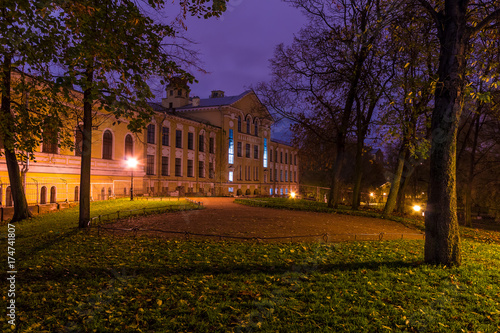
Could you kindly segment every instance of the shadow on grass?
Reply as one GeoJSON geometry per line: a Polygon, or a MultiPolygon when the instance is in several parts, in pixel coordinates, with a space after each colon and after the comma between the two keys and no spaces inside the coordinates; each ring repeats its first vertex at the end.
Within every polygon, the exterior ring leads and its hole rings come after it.
{"type": "Polygon", "coordinates": [[[75,284],[75,280],[100,280],[104,280],[116,277],[117,272],[126,272],[128,276],[138,277],[142,277],[146,279],[152,279],[159,276],[177,276],[189,278],[200,275],[213,275],[214,277],[232,275],[236,277],[247,276],[262,274],[309,274],[314,272],[318,272],[324,274],[342,272],[349,272],[365,270],[370,270],[374,271],[386,268],[391,269],[399,269],[412,268],[420,265],[422,262],[409,262],[397,260],[395,261],[386,261],[378,262],[374,261],[354,263],[320,264],[297,264],[281,264],[277,265],[269,264],[227,264],[223,265],[211,264],[195,264],[179,267],[174,267],[167,265],[153,265],[146,267],[140,265],[114,266],[105,268],[99,267],[70,266],[67,269],[63,268],[49,269],[45,268],[35,269],[32,268],[19,275],[19,279],[25,281],[40,281],[67,282],[70,278],[75,284]]]}

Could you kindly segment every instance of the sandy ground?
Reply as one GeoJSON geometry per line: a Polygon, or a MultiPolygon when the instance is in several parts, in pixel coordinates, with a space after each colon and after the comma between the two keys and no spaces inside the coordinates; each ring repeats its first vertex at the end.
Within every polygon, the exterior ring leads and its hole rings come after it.
{"type": "Polygon", "coordinates": [[[334,241],[391,239],[423,239],[423,235],[420,231],[408,228],[396,222],[381,219],[335,214],[293,211],[245,206],[233,202],[234,198],[200,198],[195,200],[203,202],[206,208],[202,210],[170,213],[122,220],[107,226],[113,228],[134,228],[156,230],[149,232],[139,231],[138,234],[150,233],[161,237],[172,238],[200,238],[231,239],[227,236],[238,237],[242,239],[257,239],[263,241],[309,241],[313,240],[334,241]],[[200,234],[225,237],[198,236],[191,234],[200,234]],[[166,233],[157,231],[173,231],[179,233],[166,233]]]}

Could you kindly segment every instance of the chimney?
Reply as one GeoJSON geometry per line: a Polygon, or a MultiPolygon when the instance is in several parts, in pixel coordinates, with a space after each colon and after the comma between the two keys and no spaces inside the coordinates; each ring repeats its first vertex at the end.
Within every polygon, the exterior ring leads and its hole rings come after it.
{"type": "Polygon", "coordinates": [[[200,104],[200,97],[196,96],[195,95],[192,99],[192,106],[194,107],[198,107],[200,104]]]}
{"type": "Polygon", "coordinates": [[[224,91],[220,90],[215,90],[211,92],[211,94],[210,98],[219,98],[224,97],[224,91]]]}

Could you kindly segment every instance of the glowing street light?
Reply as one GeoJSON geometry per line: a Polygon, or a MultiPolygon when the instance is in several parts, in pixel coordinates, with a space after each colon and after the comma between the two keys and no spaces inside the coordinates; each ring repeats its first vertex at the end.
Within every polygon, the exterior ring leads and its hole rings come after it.
{"type": "Polygon", "coordinates": [[[133,201],[133,181],[134,173],[133,173],[135,168],[138,164],[138,162],[136,158],[129,158],[126,160],[127,168],[128,166],[131,170],[131,176],[130,195],[130,200],[133,201]]]}
{"type": "Polygon", "coordinates": [[[293,200],[296,196],[296,192],[291,191],[293,192],[290,193],[290,196],[293,200]]]}
{"type": "Polygon", "coordinates": [[[422,208],[421,207],[420,205],[415,205],[414,204],[413,209],[415,212],[420,212],[422,208]]]}
{"type": "Polygon", "coordinates": [[[370,197],[373,197],[374,195],[374,193],[372,191],[370,194],[370,197]]]}

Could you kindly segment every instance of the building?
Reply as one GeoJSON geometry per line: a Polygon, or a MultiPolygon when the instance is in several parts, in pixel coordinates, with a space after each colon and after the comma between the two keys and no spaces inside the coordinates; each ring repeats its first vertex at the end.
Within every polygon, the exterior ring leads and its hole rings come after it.
{"type": "MultiPolygon", "coordinates": [[[[133,172],[134,193],[138,195],[252,195],[256,194],[285,195],[298,189],[298,158],[296,149],[284,143],[271,139],[271,127],[275,121],[253,91],[246,91],[236,96],[224,96],[224,91],[213,91],[209,99],[189,98],[189,88],[183,81],[173,80],[167,88],[167,96],[159,103],[150,103],[155,113],[147,127],[140,133],[133,134],[127,129],[126,120],[117,123],[103,115],[98,128],[93,130],[92,150],[91,193],[93,200],[99,200],[130,195],[131,180],[133,172]],[[139,160],[139,164],[133,171],[125,163],[131,156],[139,160]]],[[[46,139],[35,153],[36,162],[26,163],[21,166],[27,197],[29,204],[40,204],[79,200],[79,191],[81,135],[75,130],[74,140],[76,149],[63,149],[46,139]]],[[[0,203],[5,206],[12,206],[7,170],[4,159],[0,158],[0,203]]],[[[77,123],[69,125],[76,129],[77,123]]]]}

